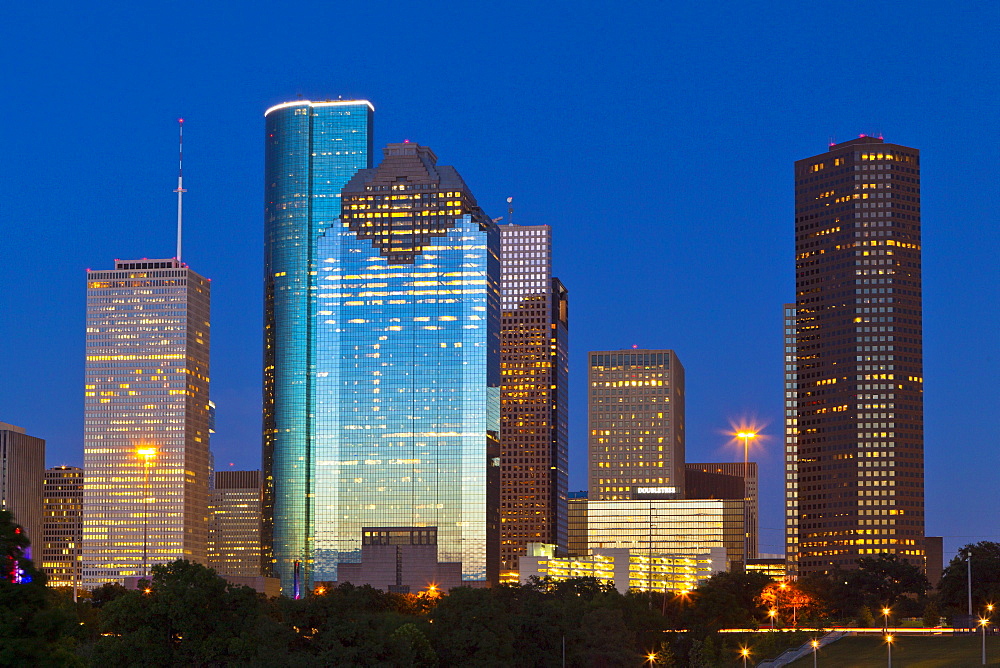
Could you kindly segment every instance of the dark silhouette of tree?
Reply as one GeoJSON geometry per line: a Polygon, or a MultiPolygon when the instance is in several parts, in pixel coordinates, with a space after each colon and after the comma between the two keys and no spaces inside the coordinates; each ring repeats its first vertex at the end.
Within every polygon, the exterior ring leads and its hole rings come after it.
{"type": "Polygon", "coordinates": [[[950,614],[966,613],[968,604],[967,591],[968,565],[966,556],[971,550],[972,558],[972,593],[974,614],[981,614],[987,603],[1000,603],[1000,542],[983,541],[962,547],[944,570],[938,588],[940,605],[950,614]]]}

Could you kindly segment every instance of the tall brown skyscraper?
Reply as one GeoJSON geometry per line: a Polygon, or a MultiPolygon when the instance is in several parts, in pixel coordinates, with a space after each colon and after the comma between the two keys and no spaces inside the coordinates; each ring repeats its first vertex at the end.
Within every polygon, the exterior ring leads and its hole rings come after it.
{"type": "Polygon", "coordinates": [[[588,412],[589,500],[594,501],[683,498],[685,460],[684,403],[684,370],[673,350],[630,350],[596,351],[588,354],[588,412]]]}
{"type": "Polygon", "coordinates": [[[795,450],[786,461],[787,502],[798,509],[798,516],[787,518],[789,554],[799,560],[793,566],[800,575],[856,566],[856,559],[888,552],[924,567],[924,543],[921,265],[919,151],[864,136],[831,146],[828,152],[795,162],[796,295],[793,326],[786,322],[786,340],[791,332],[793,354],[786,356],[786,384],[794,385],[786,422],[793,438],[786,438],[786,449],[795,450]]]}
{"type": "Polygon", "coordinates": [[[524,555],[528,542],[554,543],[561,552],[567,548],[568,423],[568,292],[551,271],[551,227],[547,225],[501,225],[501,532],[501,575],[516,580],[518,557],[524,555]]]}
{"type": "Polygon", "coordinates": [[[221,470],[215,472],[214,483],[209,502],[208,542],[207,547],[208,565],[222,575],[253,577],[261,575],[261,471],[221,470]]]}

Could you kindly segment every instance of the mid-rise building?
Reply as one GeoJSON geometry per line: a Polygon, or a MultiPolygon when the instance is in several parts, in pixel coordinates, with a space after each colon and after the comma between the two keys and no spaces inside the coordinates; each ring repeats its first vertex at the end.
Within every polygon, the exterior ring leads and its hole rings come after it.
{"type": "Polygon", "coordinates": [[[692,500],[633,500],[587,501],[588,555],[600,549],[623,548],[638,554],[657,555],[693,555],[706,553],[712,548],[725,548],[729,567],[743,563],[744,502],[740,500],[716,499],[692,500]]]}
{"type": "Polygon", "coordinates": [[[302,495],[306,544],[277,539],[289,519],[273,507],[274,559],[286,593],[299,592],[317,582],[349,582],[414,591],[434,583],[444,588],[461,585],[484,586],[497,581],[499,570],[500,394],[499,229],[479,208],[469,188],[454,168],[440,165],[430,148],[407,142],[386,146],[380,166],[359,171],[341,190],[341,211],[316,241],[315,316],[310,371],[314,376],[309,447],[294,465],[305,468],[300,489],[295,478],[277,474],[279,459],[290,456],[276,445],[265,453],[275,503],[302,495]]]}
{"type": "Polygon", "coordinates": [[[261,480],[260,471],[219,470],[215,472],[209,507],[208,565],[221,575],[253,578],[261,575],[261,480]]]}
{"type": "Polygon", "coordinates": [[[558,279],[552,276],[551,226],[545,225],[509,225],[500,226],[501,248],[501,572],[516,580],[519,556],[524,555],[528,543],[555,544],[560,555],[564,553],[567,545],[568,421],[568,292],[558,279]]]}
{"type": "Polygon", "coordinates": [[[148,573],[152,565],[184,558],[206,565],[207,523],[210,467],[209,440],[209,388],[210,282],[176,259],[116,260],[114,270],[88,270],[85,387],[83,538],[83,585],[90,587],[148,573]]]}
{"type": "Polygon", "coordinates": [[[82,557],[82,544],[83,524],[82,520],[84,472],[82,468],[70,466],[59,466],[45,470],[43,509],[43,538],[40,565],[48,577],[48,585],[74,587],[80,584],[82,557]]]}
{"type": "Polygon", "coordinates": [[[591,501],[679,498],[683,496],[685,466],[684,403],[684,370],[673,350],[631,350],[595,351],[588,354],[588,425],[589,497],[591,501]]]}
{"type": "Polygon", "coordinates": [[[797,556],[797,573],[806,574],[855,567],[858,558],[887,552],[924,568],[923,401],[921,271],[920,161],[918,150],[865,135],[795,163],[796,296],[793,327],[786,325],[786,338],[794,337],[791,362],[786,364],[786,375],[794,373],[794,404],[786,418],[795,419],[794,439],[786,439],[786,448],[794,448],[795,460],[786,463],[786,490],[799,516],[787,520],[789,554],[797,556]]]}
{"type": "Polygon", "coordinates": [[[747,499],[747,542],[750,559],[756,558],[758,548],[758,516],[759,500],[758,471],[756,462],[748,462],[745,469],[743,462],[715,462],[711,463],[686,463],[686,486],[685,499],[747,499]]]}
{"type": "Polygon", "coordinates": [[[567,556],[579,556],[586,555],[588,550],[587,535],[587,491],[569,492],[567,501],[568,529],[567,556]]]}
{"type": "Polygon", "coordinates": [[[43,537],[42,504],[44,480],[45,440],[27,434],[25,429],[11,424],[0,422],[0,509],[11,512],[15,522],[22,527],[31,544],[25,554],[38,564],[43,537]]]}
{"type": "Polygon", "coordinates": [[[613,585],[622,595],[629,591],[669,593],[689,593],[717,573],[727,570],[726,551],[720,547],[712,548],[705,553],[684,556],[673,554],[651,554],[616,548],[596,549],[590,555],[571,557],[556,557],[552,545],[532,544],[521,561],[520,583],[527,584],[533,578],[549,578],[556,582],[585,577],[594,578],[603,584],[613,585]]]}

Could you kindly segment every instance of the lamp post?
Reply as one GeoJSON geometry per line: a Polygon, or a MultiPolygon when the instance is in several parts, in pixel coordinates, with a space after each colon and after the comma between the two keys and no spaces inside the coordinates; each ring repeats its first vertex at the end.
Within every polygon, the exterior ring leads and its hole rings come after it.
{"type": "Polygon", "coordinates": [[[886,635],[886,639],[888,654],[888,668],[891,668],[892,664],[891,651],[893,640],[893,635],[886,635]]]}
{"type": "Polygon", "coordinates": [[[967,585],[968,605],[967,612],[968,613],[970,625],[972,620],[972,583],[971,562],[972,552],[971,546],[966,550],[967,566],[967,585]]]}
{"type": "Polygon", "coordinates": [[[891,609],[885,606],[882,610],[883,618],[884,616],[883,632],[888,634],[888,622],[889,616],[891,612],[891,609]]]}
{"type": "Polygon", "coordinates": [[[810,644],[811,644],[813,659],[813,664],[814,668],[816,668],[817,664],[817,651],[820,644],[818,639],[813,639],[810,644]]]}
{"type": "Polygon", "coordinates": [[[744,454],[743,463],[744,503],[744,511],[743,515],[744,525],[743,556],[744,572],[749,558],[749,502],[748,465],[749,441],[757,436],[756,432],[746,431],[741,431],[736,434],[743,442],[743,450],[744,454]]]}
{"type": "Polygon", "coordinates": [[[750,655],[750,650],[746,647],[740,647],[740,654],[742,658],[743,668],[746,668],[749,655],[750,655]]]}
{"type": "Polygon", "coordinates": [[[646,656],[646,661],[650,666],[654,666],[658,655],[654,652],[649,652],[646,656]]]}
{"type": "Polygon", "coordinates": [[[155,448],[149,447],[144,448],[137,448],[136,454],[144,459],[144,477],[143,540],[142,569],[142,576],[146,577],[148,573],[147,567],[148,561],[148,534],[149,512],[149,468],[151,460],[155,457],[156,453],[155,448]]]}
{"type": "Polygon", "coordinates": [[[771,625],[772,632],[775,628],[775,618],[777,614],[777,610],[773,608],[768,610],[768,616],[770,617],[771,625]]]}

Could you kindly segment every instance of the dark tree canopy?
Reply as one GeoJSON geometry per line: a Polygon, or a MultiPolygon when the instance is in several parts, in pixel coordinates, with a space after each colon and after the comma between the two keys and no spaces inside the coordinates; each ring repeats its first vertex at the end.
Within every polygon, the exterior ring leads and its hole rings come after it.
{"type": "Polygon", "coordinates": [[[972,593],[974,614],[979,614],[987,603],[1000,603],[1000,543],[987,541],[969,544],[960,549],[944,570],[938,586],[940,605],[951,612],[966,612],[968,603],[968,562],[966,557],[971,551],[972,565],[972,593]]]}

